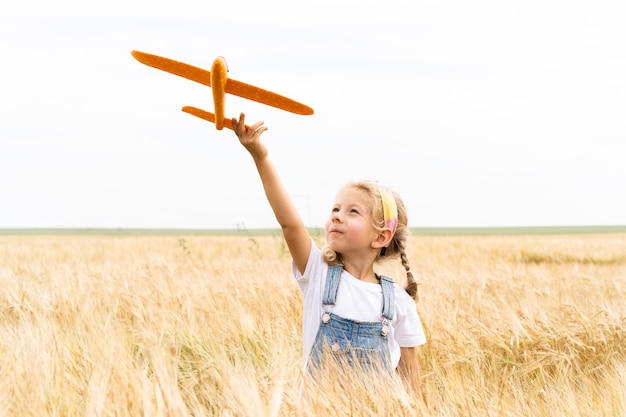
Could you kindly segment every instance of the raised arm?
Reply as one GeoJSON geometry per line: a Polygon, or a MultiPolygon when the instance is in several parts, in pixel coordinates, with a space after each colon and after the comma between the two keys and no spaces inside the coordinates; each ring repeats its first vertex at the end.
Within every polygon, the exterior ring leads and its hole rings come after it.
{"type": "Polygon", "coordinates": [[[311,238],[303,222],[268,155],[268,150],[260,139],[261,134],[268,129],[263,122],[258,122],[246,129],[245,124],[245,116],[242,112],[239,119],[232,118],[233,129],[242,144],[252,156],[264,188],[267,199],[281,228],[291,255],[297,268],[302,274],[306,266],[311,247],[311,238]]]}

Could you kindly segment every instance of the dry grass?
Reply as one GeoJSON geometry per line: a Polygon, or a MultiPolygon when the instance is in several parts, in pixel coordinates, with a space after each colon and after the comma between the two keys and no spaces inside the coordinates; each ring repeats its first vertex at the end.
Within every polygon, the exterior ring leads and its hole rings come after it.
{"type": "Polygon", "coordinates": [[[0,416],[319,416],[334,415],[525,416],[626,416],[626,238],[625,234],[518,237],[412,237],[409,255],[422,283],[419,310],[430,341],[419,351],[427,408],[410,400],[397,380],[371,391],[377,382],[365,378],[325,380],[320,390],[304,390],[300,358],[300,293],[290,275],[290,259],[279,237],[134,237],[44,236],[0,237],[0,416]]]}

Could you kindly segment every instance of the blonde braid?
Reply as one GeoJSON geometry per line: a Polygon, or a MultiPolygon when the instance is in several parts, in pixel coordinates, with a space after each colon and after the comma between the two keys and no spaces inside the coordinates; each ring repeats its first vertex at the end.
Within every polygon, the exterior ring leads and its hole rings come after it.
{"type": "Polygon", "coordinates": [[[403,244],[400,249],[401,255],[401,261],[406,271],[407,279],[407,284],[406,291],[416,302],[419,301],[418,285],[419,285],[410,269],[410,267],[404,246],[403,244]]]}
{"type": "Polygon", "coordinates": [[[329,265],[335,265],[340,264],[342,263],[340,255],[332,249],[326,245],[322,250],[323,255],[325,262],[329,265]]]}

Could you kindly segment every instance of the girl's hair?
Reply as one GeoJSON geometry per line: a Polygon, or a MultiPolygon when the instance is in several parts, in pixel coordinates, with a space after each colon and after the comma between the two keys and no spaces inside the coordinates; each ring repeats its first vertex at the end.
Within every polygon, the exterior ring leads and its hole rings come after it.
{"type": "MultiPolygon", "coordinates": [[[[396,202],[398,213],[398,223],[396,231],[384,255],[378,254],[376,260],[378,260],[383,256],[387,258],[395,258],[400,257],[402,264],[406,271],[407,279],[407,285],[406,292],[418,302],[418,284],[410,269],[408,258],[406,252],[406,247],[409,231],[407,226],[408,222],[406,208],[400,196],[396,192],[392,191],[391,192],[396,202]]],[[[377,230],[382,231],[384,227],[383,206],[378,183],[371,181],[359,181],[346,184],[342,189],[354,189],[362,191],[369,201],[372,208],[372,215],[373,227],[377,230]]],[[[341,255],[330,248],[326,246],[323,251],[325,262],[331,265],[341,263],[341,255]]]]}

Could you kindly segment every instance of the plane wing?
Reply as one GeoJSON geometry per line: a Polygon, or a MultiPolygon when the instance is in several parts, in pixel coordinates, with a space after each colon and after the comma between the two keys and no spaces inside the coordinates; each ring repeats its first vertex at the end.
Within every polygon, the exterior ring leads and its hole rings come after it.
{"type": "MultiPolygon", "coordinates": [[[[297,114],[306,115],[310,115],[314,113],[313,109],[303,104],[283,96],[258,87],[228,78],[225,87],[225,92],[231,94],[297,114]]],[[[144,64],[182,77],[210,87],[211,83],[210,71],[167,58],[134,50],[131,53],[138,61],[144,64]]]]}
{"type": "Polygon", "coordinates": [[[304,115],[310,115],[314,113],[313,109],[310,107],[283,96],[261,88],[228,78],[226,83],[225,90],[227,93],[235,95],[254,101],[284,110],[294,113],[304,115]]]}

